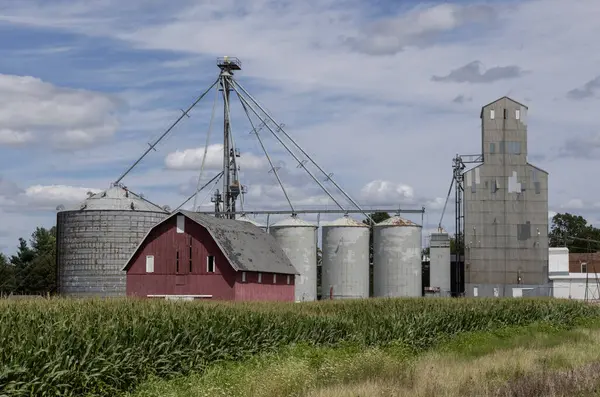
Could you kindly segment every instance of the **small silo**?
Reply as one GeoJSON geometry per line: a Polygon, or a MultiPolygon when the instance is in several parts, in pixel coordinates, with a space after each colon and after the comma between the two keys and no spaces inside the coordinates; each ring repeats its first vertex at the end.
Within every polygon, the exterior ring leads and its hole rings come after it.
{"type": "Polygon", "coordinates": [[[125,295],[125,273],[122,268],[134,249],[153,226],[169,215],[167,211],[120,186],[114,186],[107,190],[90,196],[77,209],[58,212],[57,217],[57,274],[58,290],[61,295],[80,297],[112,297],[125,295]]]}
{"type": "Polygon", "coordinates": [[[313,301],[317,299],[317,226],[293,216],[276,223],[270,226],[269,230],[300,274],[296,277],[295,288],[295,299],[297,302],[306,301],[313,301]]]}
{"type": "Polygon", "coordinates": [[[322,284],[321,291],[322,299],[338,299],[369,298],[369,227],[365,224],[346,216],[336,220],[323,225],[322,230],[322,284]]]}
{"type": "Polygon", "coordinates": [[[430,289],[431,287],[437,296],[451,296],[451,267],[450,244],[449,234],[441,231],[440,232],[431,234],[430,243],[430,289]]]}
{"type": "Polygon", "coordinates": [[[251,224],[261,229],[266,232],[267,230],[267,226],[260,223],[255,220],[248,217],[244,214],[235,220],[237,220],[241,222],[246,222],[251,224]]]}
{"type": "Polygon", "coordinates": [[[395,216],[376,224],[373,231],[373,289],[375,297],[422,297],[422,274],[421,245],[422,227],[408,220],[395,216]]]}

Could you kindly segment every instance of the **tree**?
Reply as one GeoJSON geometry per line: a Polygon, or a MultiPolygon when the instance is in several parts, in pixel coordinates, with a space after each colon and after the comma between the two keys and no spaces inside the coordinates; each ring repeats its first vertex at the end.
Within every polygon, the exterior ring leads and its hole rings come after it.
{"type": "Polygon", "coordinates": [[[551,230],[549,234],[549,245],[552,247],[561,247],[566,246],[570,252],[577,253],[589,252],[589,250],[595,251],[600,249],[600,229],[596,228],[589,224],[586,219],[581,216],[568,213],[558,213],[552,219],[551,230]],[[584,241],[585,240],[593,240],[597,243],[584,241]]]}
{"type": "Polygon", "coordinates": [[[15,288],[16,284],[14,266],[11,265],[8,260],[4,254],[0,253],[0,296],[10,294],[15,288]]]}

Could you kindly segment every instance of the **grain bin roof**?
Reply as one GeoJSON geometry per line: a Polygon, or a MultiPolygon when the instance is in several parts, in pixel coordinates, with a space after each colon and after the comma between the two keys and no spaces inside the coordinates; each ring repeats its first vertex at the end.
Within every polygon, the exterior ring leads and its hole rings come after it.
{"type": "Polygon", "coordinates": [[[240,222],[235,220],[219,218],[204,214],[181,210],[173,214],[152,228],[136,249],[123,270],[127,270],[133,258],[151,232],[159,225],[178,215],[183,215],[206,229],[217,244],[233,268],[237,271],[249,271],[286,274],[299,274],[273,236],[248,222],[240,222]]]}
{"type": "Polygon", "coordinates": [[[298,218],[294,216],[291,217],[287,218],[286,218],[278,222],[277,222],[270,226],[271,228],[290,227],[310,227],[317,228],[317,226],[313,224],[298,218]]]}
{"type": "Polygon", "coordinates": [[[363,227],[368,228],[369,226],[365,224],[347,216],[345,216],[330,222],[325,223],[321,226],[326,227],[363,227]]]}
{"type": "Polygon", "coordinates": [[[133,211],[145,211],[160,212],[167,213],[164,209],[157,205],[151,202],[121,186],[112,186],[112,187],[104,191],[92,195],[83,202],[77,210],[110,210],[133,211]]]}
{"type": "Polygon", "coordinates": [[[375,227],[396,226],[404,226],[421,227],[421,226],[411,221],[398,216],[394,216],[376,224],[375,223],[375,227]]]}

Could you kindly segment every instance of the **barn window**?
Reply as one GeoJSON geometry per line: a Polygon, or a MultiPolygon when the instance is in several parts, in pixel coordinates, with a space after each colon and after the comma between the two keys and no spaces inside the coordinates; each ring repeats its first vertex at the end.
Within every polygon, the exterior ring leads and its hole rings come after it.
{"type": "Polygon", "coordinates": [[[207,257],[207,272],[210,273],[214,273],[215,271],[215,261],[214,256],[211,255],[207,257]]]}
{"type": "Polygon", "coordinates": [[[273,284],[276,284],[276,274],[273,274],[273,284]]]}
{"type": "Polygon", "coordinates": [[[242,272],[242,282],[246,282],[246,272],[242,272]]]}
{"type": "Polygon", "coordinates": [[[153,273],[154,271],[154,257],[153,255],[149,255],[147,256],[146,257],[146,273],[153,273]]]}
{"type": "Polygon", "coordinates": [[[587,264],[586,262],[582,262],[581,265],[581,273],[587,273],[587,264]]]}
{"type": "Polygon", "coordinates": [[[185,218],[183,215],[179,215],[178,217],[177,215],[177,233],[184,233],[185,229],[185,218]]]}
{"type": "Polygon", "coordinates": [[[179,254],[179,250],[177,250],[176,255],[176,272],[179,273],[179,264],[180,260],[179,262],[180,257],[179,254]]]}
{"type": "Polygon", "coordinates": [[[262,281],[262,275],[259,271],[258,276],[258,283],[261,283],[262,281]]]}
{"type": "Polygon", "coordinates": [[[287,275],[287,282],[288,286],[290,283],[290,279],[291,279],[290,275],[287,275]]]}
{"type": "Polygon", "coordinates": [[[490,111],[490,119],[493,119],[491,120],[495,119],[495,111],[496,110],[492,109],[490,111]]]}

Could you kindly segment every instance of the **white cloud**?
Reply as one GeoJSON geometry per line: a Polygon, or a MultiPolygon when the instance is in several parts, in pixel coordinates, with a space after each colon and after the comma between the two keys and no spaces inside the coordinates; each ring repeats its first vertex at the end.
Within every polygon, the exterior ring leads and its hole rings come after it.
{"type": "Polygon", "coordinates": [[[40,143],[49,141],[58,146],[70,148],[89,145],[113,135],[118,126],[117,113],[120,104],[118,100],[108,95],[87,90],[59,87],[35,77],[0,74],[0,144],[10,145],[34,142],[40,143]]]}
{"type": "Polygon", "coordinates": [[[575,209],[577,210],[584,209],[586,206],[583,200],[578,198],[574,198],[567,201],[569,202],[564,203],[561,207],[565,209],[575,209]]]}
{"type": "Polygon", "coordinates": [[[392,205],[412,200],[414,196],[414,189],[410,186],[389,181],[381,180],[375,180],[366,184],[361,190],[361,199],[366,203],[392,205]]]}
{"type": "Polygon", "coordinates": [[[88,197],[87,192],[97,193],[101,191],[101,189],[61,185],[49,185],[45,186],[41,185],[34,185],[25,189],[24,196],[27,199],[28,205],[37,205],[43,207],[55,207],[60,204],[65,205],[78,203],[83,201],[88,197]]]}
{"type": "MultiPolygon", "coordinates": [[[[165,159],[165,164],[167,169],[180,170],[199,170],[202,164],[205,148],[201,147],[191,149],[179,150],[168,154],[165,159]]],[[[205,169],[222,169],[223,163],[223,144],[213,144],[206,147],[206,153],[205,169]]],[[[267,163],[267,159],[250,153],[241,153],[239,158],[237,158],[238,164],[242,170],[254,170],[264,167],[267,163]]]]}

